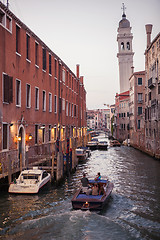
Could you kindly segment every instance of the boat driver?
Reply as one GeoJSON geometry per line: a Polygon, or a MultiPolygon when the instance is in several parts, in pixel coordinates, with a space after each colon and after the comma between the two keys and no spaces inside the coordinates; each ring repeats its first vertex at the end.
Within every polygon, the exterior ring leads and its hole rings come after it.
{"type": "Polygon", "coordinates": [[[88,190],[89,184],[88,186],[89,182],[88,178],[87,178],[85,173],[83,173],[83,178],[81,180],[82,186],[82,190],[85,194],[88,190]]]}

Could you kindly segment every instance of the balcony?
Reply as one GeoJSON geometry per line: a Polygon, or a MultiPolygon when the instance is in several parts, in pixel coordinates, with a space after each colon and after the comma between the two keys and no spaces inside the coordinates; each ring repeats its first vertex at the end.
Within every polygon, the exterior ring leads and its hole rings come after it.
{"type": "Polygon", "coordinates": [[[153,89],[151,88],[155,87],[156,83],[156,78],[150,78],[148,81],[148,88],[153,89]]]}
{"type": "Polygon", "coordinates": [[[156,104],[156,99],[152,99],[154,100],[151,100],[151,106],[157,105],[156,104]]]}

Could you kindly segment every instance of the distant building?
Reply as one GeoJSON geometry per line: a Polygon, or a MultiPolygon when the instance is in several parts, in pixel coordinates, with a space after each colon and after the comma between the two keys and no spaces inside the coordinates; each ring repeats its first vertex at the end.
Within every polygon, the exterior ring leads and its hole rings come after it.
{"type": "Polygon", "coordinates": [[[129,80],[130,82],[130,91],[129,110],[129,117],[130,135],[130,144],[133,146],[144,150],[145,146],[144,137],[144,123],[145,103],[145,71],[141,71],[139,72],[134,72],[130,78],[129,80]]]}
{"type": "Polygon", "coordinates": [[[119,94],[117,93],[115,97],[115,111],[114,128],[115,126],[114,137],[121,141],[121,142],[127,139],[129,139],[129,91],[126,91],[126,92],[119,94]]]}
{"type": "Polygon", "coordinates": [[[94,110],[87,110],[87,127],[92,129],[93,130],[99,130],[108,131],[110,127],[110,109],[96,109],[94,110]]]}
{"type": "Polygon", "coordinates": [[[160,33],[154,38],[152,42],[151,43],[151,39],[152,25],[147,24],[149,25],[146,25],[147,43],[147,47],[145,51],[145,59],[146,81],[146,96],[145,103],[146,101],[145,112],[145,144],[146,152],[158,158],[160,158],[160,33]]]}
{"type": "Polygon", "coordinates": [[[115,104],[111,105],[110,106],[110,135],[113,136],[114,134],[114,125],[115,111],[115,104]]]}

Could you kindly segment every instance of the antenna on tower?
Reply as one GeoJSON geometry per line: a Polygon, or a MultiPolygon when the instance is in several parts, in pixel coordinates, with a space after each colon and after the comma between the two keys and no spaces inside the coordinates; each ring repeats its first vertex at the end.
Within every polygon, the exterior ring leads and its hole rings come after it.
{"type": "Polygon", "coordinates": [[[122,4],[122,8],[121,9],[123,10],[123,14],[122,17],[126,17],[125,12],[126,8],[123,2],[122,4]]]}

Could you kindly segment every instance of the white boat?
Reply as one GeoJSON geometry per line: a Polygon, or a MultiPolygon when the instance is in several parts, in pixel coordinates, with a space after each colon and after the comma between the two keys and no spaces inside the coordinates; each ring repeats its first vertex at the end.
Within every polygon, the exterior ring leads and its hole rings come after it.
{"type": "Polygon", "coordinates": [[[108,146],[108,142],[104,140],[100,140],[98,143],[98,149],[101,150],[107,150],[108,146]]]}
{"type": "Polygon", "coordinates": [[[33,167],[33,169],[25,170],[22,171],[19,176],[18,179],[16,179],[10,184],[8,192],[10,193],[29,194],[33,194],[38,193],[40,189],[50,181],[51,177],[50,173],[44,170],[38,169],[38,167],[33,167]]]}
{"type": "Polygon", "coordinates": [[[96,150],[98,145],[98,142],[96,141],[91,141],[87,143],[87,147],[91,150],[96,150]]]}
{"type": "Polygon", "coordinates": [[[76,155],[79,161],[85,160],[87,158],[87,154],[85,149],[81,148],[77,148],[76,151],[76,155]]]}

